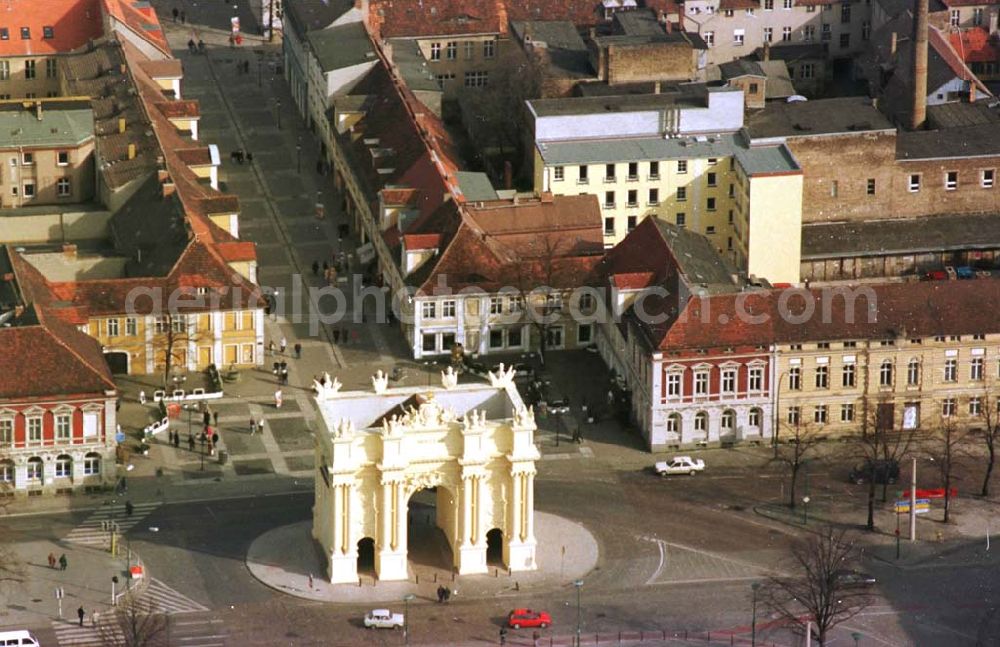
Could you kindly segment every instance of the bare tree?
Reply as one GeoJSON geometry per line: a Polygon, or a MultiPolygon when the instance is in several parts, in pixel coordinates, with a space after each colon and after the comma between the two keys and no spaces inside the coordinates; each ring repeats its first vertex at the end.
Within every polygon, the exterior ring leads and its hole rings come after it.
{"type": "Polygon", "coordinates": [[[954,469],[963,457],[970,437],[970,432],[966,429],[959,426],[954,416],[942,416],[938,427],[932,431],[931,436],[926,445],[926,452],[938,468],[941,484],[944,489],[944,507],[943,520],[945,524],[949,522],[951,494],[951,487],[954,476],[954,469]]]}
{"type": "Polygon", "coordinates": [[[784,444],[775,445],[775,455],[769,462],[783,464],[788,471],[790,484],[789,489],[789,507],[795,509],[797,502],[796,495],[797,481],[800,473],[821,440],[821,437],[814,426],[800,421],[794,424],[786,424],[789,431],[784,444]]]}
{"type": "Polygon", "coordinates": [[[484,157],[490,157],[490,152],[495,152],[501,161],[497,171],[502,167],[503,161],[510,161],[517,176],[518,169],[531,169],[527,133],[531,132],[527,118],[526,101],[537,98],[541,95],[542,77],[540,64],[535,57],[513,45],[502,49],[494,69],[490,71],[488,84],[484,87],[463,88],[458,99],[465,128],[485,153],[484,157]]]}
{"type": "Polygon", "coordinates": [[[99,624],[99,631],[103,644],[113,647],[166,647],[168,643],[168,620],[165,614],[150,606],[147,600],[130,592],[121,597],[109,617],[99,624]]]}
{"type": "Polygon", "coordinates": [[[892,401],[882,399],[875,408],[864,405],[865,417],[862,422],[862,433],[856,440],[855,445],[867,471],[866,477],[868,488],[866,530],[875,531],[874,512],[875,508],[878,465],[882,464],[886,470],[882,485],[881,501],[886,502],[892,464],[898,464],[911,448],[915,431],[906,427],[905,420],[901,420],[894,428],[895,406],[892,401]]]}
{"type": "Polygon", "coordinates": [[[199,341],[200,335],[190,326],[186,315],[175,314],[166,314],[159,318],[153,340],[154,357],[158,363],[162,360],[163,364],[163,385],[165,389],[169,387],[171,373],[174,367],[187,358],[187,353],[190,343],[199,341]]]}
{"type": "Polygon", "coordinates": [[[540,361],[544,365],[550,328],[562,319],[564,289],[560,286],[565,284],[570,277],[562,260],[566,245],[555,235],[545,235],[539,237],[526,247],[519,250],[518,258],[514,262],[516,286],[524,305],[523,320],[531,324],[539,336],[539,351],[540,361]]]}
{"type": "Polygon", "coordinates": [[[772,577],[765,587],[763,601],[791,624],[802,625],[811,621],[819,646],[824,644],[831,629],[858,614],[872,602],[864,587],[841,575],[856,561],[854,538],[842,530],[826,527],[793,545],[789,577],[772,577]]]}
{"type": "Polygon", "coordinates": [[[976,431],[976,435],[983,441],[987,450],[987,465],[981,489],[981,496],[985,497],[989,496],[989,487],[996,460],[997,445],[1000,440],[1000,401],[995,398],[993,389],[987,386],[982,393],[981,400],[983,426],[976,431]]]}

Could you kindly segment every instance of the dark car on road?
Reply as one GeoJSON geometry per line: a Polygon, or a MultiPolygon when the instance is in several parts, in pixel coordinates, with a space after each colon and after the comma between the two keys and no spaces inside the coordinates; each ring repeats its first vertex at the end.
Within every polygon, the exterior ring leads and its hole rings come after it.
{"type": "Polygon", "coordinates": [[[860,588],[877,585],[877,579],[873,576],[869,574],[854,570],[838,570],[835,575],[837,582],[842,586],[860,588]]]}
{"type": "Polygon", "coordinates": [[[867,460],[863,463],[856,466],[852,469],[849,476],[849,480],[856,484],[862,484],[872,480],[878,484],[894,484],[899,480],[900,469],[897,461],[880,459],[875,461],[867,460]]]}

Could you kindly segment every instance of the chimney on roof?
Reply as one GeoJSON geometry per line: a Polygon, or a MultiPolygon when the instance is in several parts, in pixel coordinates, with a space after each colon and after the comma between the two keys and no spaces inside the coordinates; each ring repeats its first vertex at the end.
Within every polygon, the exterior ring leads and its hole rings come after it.
{"type": "Polygon", "coordinates": [[[77,245],[70,243],[64,243],[62,246],[62,252],[65,258],[71,260],[75,260],[77,257],[77,245]]]}
{"type": "Polygon", "coordinates": [[[504,163],[504,188],[508,190],[512,188],[512,163],[507,159],[504,163]]]}
{"type": "Polygon", "coordinates": [[[898,35],[895,31],[891,33],[890,46],[890,58],[895,59],[897,53],[898,41],[898,35]]]}
{"type": "Polygon", "coordinates": [[[596,27],[591,27],[589,31],[589,35],[591,40],[595,39],[597,34],[596,33],[596,27]]]}
{"type": "Polygon", "coordinates": [[[159,169],[157,174],[158,180],[161,184],[168,181],[170,178],[169,172],[165,169],[159,169]]]}
{"type": "Polygon", "coordinates": [[[128,155],[127,159],[131,160],[135,159],[136,155],[136,145],[133,143],[128,143],[128,155]]]}
{"type": "Polygon", "coordinates": [[[39,100],[35,102],[36,116],[37,120],[40,121],[42,120],[43,112],[42,102],[39,100]]]}
{"type": "Polygon", "coordinates": [[[165,200],[176,193],[176,186],[172,181],[167,181],[162,183],[162,195],[165,200]]]}
{"type": "Polygon", "coordinates": [[[765,62],[770,61],[770,42],[765,41],[763,48],[763,59],[765,62]]]}
{"type": "Polygon", "coordinates": [[[968,100],[970,104],[976,102],[977,90],[976,84],[974,78],[969,80],[969,91],[968,100]]]}
{"type": "Polygon", "coordinates": [[[913,24],[914,35],[913,56],[912,102],[910,126],[912,130],[918,130],[924,126],[926,119],[926,111],[928,56],[928,24],[929,0],[917,0],[913,24]]]}
{"type": "Polygon", "coordinates": [[[126,121],[125,117],[119,117],[118,122],[118,130],[119,134],[125,133],[126,127],[126,121]]]}
{"type": "Polygon", "coordinates": [[[119,70],[122,75],[126,74],[126,65],[125,63],[121,63],[119,67],[119,70]]]}
{"type": "Polygon", "coordinates": [[[673,27],[672,23],[668,20],[663,22],[663,25],[665,30],[668,34],[672,33],[673,27]]]}

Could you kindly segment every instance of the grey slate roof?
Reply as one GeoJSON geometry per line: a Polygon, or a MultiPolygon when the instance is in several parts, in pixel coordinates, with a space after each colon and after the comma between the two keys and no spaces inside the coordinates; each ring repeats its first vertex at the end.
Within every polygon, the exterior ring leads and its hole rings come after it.
{"type": "Polygon", "coordinates": [[[377,57],[362,23],[356,22],[327,29],[308,32],[307,38],[323,71],[328,72],[352,66],[376,61],[377,57]]]}
{"type": "Polygon", "coordinates": [[[902,254],[935,253],[943,251],[969,249],[995,249],[1000,247],[1000,219],[995,215],[962,215],[942,215],[918,219],[906,219],[843,223],[824,223],[803,225],[802,244],[802,260],[816,260],[863,256],[880,256],[902,254]]]}
{"type": "Polygon", "coordinates": [[[354,6],[353,0],[291,0],[282,3],[284,7],[284,15],[287,19],[287,24],[291,26],[300,37],[313,30],[326,28],[354,6]]]}
{"type": "Polygon", "coordinates": [[[523,42],[530,41],[535,47],[540,48],[547,54],[550,64],[560,70],[576,75],[593,76],[587,47],[573,23],[569,21],[512,21],[511,26],[516,37],[523,42]]]}
{"type": "MultiPolygon", "coordinates": [[[[707,90],[705,84],[695,83],[687,83],[672,85],[662,85],[660,94],[574,97],[533,100],[529,102],[531,108],[537,116],[556,116],[582,114],[592,114],[596,112],[629,112],[659,109],[663,107],[681,105],[703,107],[707,106],[707,90]]],[[[726,91],[728,88],[713,88],[712,91],[726,91]]]]}
{"type": "Polygon", "coordinates": [[[719,65],[723,80],[728,80],[745,76],[766,77],[762,67],[755,62],[744,59],[737,59],[723,64],[719,65]]]}
{"type": "Polygon", "coordinates": [[[846,97],[808,101],[768,103],[765,108],[748,116],[746,127],[752,139],[766,139],[869,131],[892,130],[893,126],[885,116],[873,105],[871,100],[863,97],[846,97]]]}
{"type": "Polygon", "coordinates": [[[396,38],[390,40],[393,53],[392,60],[409,89],[413,91],[440,91],[441,89],[434,74],[428,69],[423,55],[420,51],[418,42],[414,39],[406,38],[396,38]]]}
{"type": "Polygon", "coordinates": [[[749,175],[795,172],[801,169],[785,146],[762,146],[748,147],[741,136],[728,134],[709,137],[695,138],[668,138],[654,137],[605,140],[589,140],[558,142],[545,142],[539,146],[540,155],[547,165],[564,165],[619,162],[623,160],[636,161],[652,161],[717,157],[735,155],[749,175]]]}
{"type": "Polygon", "coordinates": [[[489,179],[485,173],[460,171],[455,174],[460,189],[467,201],[487,201],[499,199],[497,193],[489,179]]]}
{"type": "Polygon", "coordinates": [[[933,128],[950,128],[1000,122],[1000,108],[990,106],[995,103],[992,99],[978,101],[974,103],[960,102],[954,102],[927,106],[927,118],[933,128]]]}
{"type": "Polygon", "coordinates": [[[652,218],[664,239],[668,244],[689,284],[693,286],[704,285],[711,293],[728,292],[735,289],[733,278],[737,271],[726,258],[719,254],[714,245],[708,238],[695,232],[654,217],[652,218]]]}
{"type": "Polygon", "coordinates": [[[988,156],[1000,156],[1000,140],[997,123],[984,124],[929,131],[900,131],[897,136],[896,155],[897,160],[937,159],[963,157],[988,156]]]}

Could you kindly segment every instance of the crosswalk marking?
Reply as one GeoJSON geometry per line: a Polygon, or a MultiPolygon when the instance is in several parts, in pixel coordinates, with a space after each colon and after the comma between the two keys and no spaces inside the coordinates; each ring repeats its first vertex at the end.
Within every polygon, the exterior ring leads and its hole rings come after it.
{"type": "Polygon", "coordinates": [[[99,627],[94,627],[88,621],[82,626],[69,620],[58,620],[51,622],[57,641],[58,645],[68,647],[104,647],[109,641],[118,644],[124,643],[124,635],[114,617],[102,616],[99,620],[99,627]]]}
{"type": "Polygon", "coordinates": [[[155,611],[170,614],[187,613],[203,611],[208,611],[208,608],[187,596],[177,591],[158,579],[152,578],[148,586],[137,602],[144,611],[155,611]]]}
{"type": "Polygon", "coordinates": [[[126,515],[125,505],[105,506],[95,511],[81,524],[72,530],[64,539],[68,542],[87,545],[105,547],[109,542],[109,532],[102,527],[103,522],[112,521],[117,523],[120,533],[124,534],[143,520],[157,508],[161,505],[158,501],[149,503],[138,503],[134,505],[132,515],[126,515]]]}

